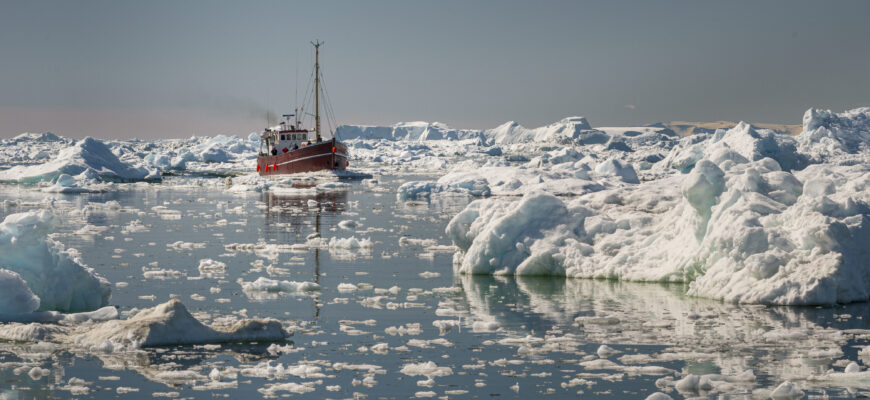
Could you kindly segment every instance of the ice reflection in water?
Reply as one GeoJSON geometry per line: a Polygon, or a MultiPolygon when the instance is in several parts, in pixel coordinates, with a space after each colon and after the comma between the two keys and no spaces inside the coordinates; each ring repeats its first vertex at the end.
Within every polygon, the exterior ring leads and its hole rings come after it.
{"type": "MultiPolygon", "coordinates": [[[[736,375],[750,369],[760,378],[755,387],[772,386],[784,380],[800,381],[808,387],[827,387],[831,381],[823,376],[831,369],[841,372],[844,365],[842,359],[856,360],[856,345],[864,342],[870,333],[862,320],[837,321],[837,315],[866,316],[870,304],[856,304],[835,308],[770,307],[737,305],[684,296],[685,288],[679,285],[646,284],[610,281],[519,277],[515,278],[461,275],[458,279],[467,303],[467,327],[471,329],[476,321],[496,321],[510,340],[500,340],[518,351],[545,357],[549,348],[565,352],[567,343],[582,349],[589,344],[607,344],[620,350],[619,356],[611,357],[620,367],[606,370],[620,372],[623,366],[658,365],[687,373],[736,375]],[[524,340],[529,335],[549,338],[540,342],[524,340]]],[[[752,389],[754,385],[743,385],[732,388],[737,391],[752,389]]],[[[853,380],[851,386],[865,387],[869,386],[853,380]]]]}

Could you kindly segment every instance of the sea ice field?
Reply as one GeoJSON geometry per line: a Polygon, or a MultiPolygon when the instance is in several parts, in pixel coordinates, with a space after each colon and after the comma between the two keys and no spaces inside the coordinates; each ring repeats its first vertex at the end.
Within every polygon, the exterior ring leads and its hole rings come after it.
{"type": "Polygon", "coordinates": [[[0,143],[0,399],[51,398],[533,398],[672,399],[695,398],[863,398],[870,392],[870,241],[870,107],[843,111],[806,110],[797,136],[747,124],[681,136],[662,125],[594,128],[584,117],[570,117],[537,129],[510,122],[488,130],[462,130],[439,123],[414,122],[385,126],[340,126],[337,133],[352,153],[349,171],[262,178],[256,175],[257,134],[146,141],[63,138],[62,133],[25,133],[0,143]]]}

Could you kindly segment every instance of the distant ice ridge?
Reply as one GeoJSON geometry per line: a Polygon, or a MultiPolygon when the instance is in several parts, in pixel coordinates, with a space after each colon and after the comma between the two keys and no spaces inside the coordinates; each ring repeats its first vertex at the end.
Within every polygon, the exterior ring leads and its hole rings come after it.
{"type": "Polygon", "coordinates": [[[342,125],[337,128],[337,136],[343,140],[358,139],[381,139],[414,141],[435,140],[454,140],[477,139],[481,137],[481,130],[459,130],[438,122],[417,122],[402,122],[389,126],[342,125]]]}
{"type": "Polygon", "coordinates": [[[381,139],[396,141],[471,141],[484,142],[490,145],[500,145],[524,143],[571,143],[579,145],[598,144],[608,144],[615,136],[618,141],[647,142],[657,135],[676,136],[673,132],[661,127],[623,128],[606,128],[598,129],[592,128],[585,117],[573,116],[545,126],[532,129],[526,128],[514,121],[507,122],[495,128],[483,130],[465,129],[456,129],[439,122],[430,123],[422,122],[399,123],[389,126],[342,125],[337,128],[337,136],[343,140],[360,139],[372,140],[381,139]]]}
{"type": "Polygon", "coordinates": [[[815,165],[797,173],[786,172],[771,157],[752,161],[732,150],[720,149],[712,159],[700,159],[689,174],[588,194],[567,202],[542,192],[529,193],[520,200],[496,199],[477,200],[451,220],[446,233],[460,250],[455,257],[456,273],[475,274],[557,275],[580,278],[600,278],[645,281],[689,282],[688,294],[742,303],[787,304],[826,304],[870,300],[870,252],[865,248],[870,238],[870,166],[815,165]]]}
{"type": "MultiPolygon", "coordinates": [[[[73,175],[78,175],[90,169],[98,176],[105,179],[126,181],[133,180],[143,180],[152,173],[146,169],[120,161],[104,143],[96,139],[89,137],[76,142],[71,146],[56,148],[55,154],[46,154],[44,163],[33,165],[18,165],[6,170],[0,171],[0,181],[33,182],[51,180],[62,174],[73,175]]],[[[27,147],[27,142],[22,146],[27,147]]]]}
{"type": "Polygon", "coordinates": [[[55,224],[55,218],[48,211],[42,210],[8,215],[0,226],[0,286],[9,289],[0,291],[0,314],[15,314],[28,313],[39,310],[51,310],[65,312],[89,311],[107,305],[111,290],[109,282],[100,276],[92,269],[82,264],[74,249],[64,250],[63,246],[47,236],[55,224]],[[21,282],[26,283],[26,287],[20,286],[21,282]]]}

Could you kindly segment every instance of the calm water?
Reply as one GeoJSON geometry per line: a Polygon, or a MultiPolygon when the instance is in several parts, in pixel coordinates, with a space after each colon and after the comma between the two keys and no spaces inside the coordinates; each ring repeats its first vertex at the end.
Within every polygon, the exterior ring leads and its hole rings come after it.
{"type": "MultiPolygon", "coordinates": [[[[213,179],[206,186],[161,184],[101,195],[57,196],[53,204],[36,204],[45,196],[12,187],[2,188],[0,200],[14,200],[23,204],[0,209],[0,216],[29,209],[49,207],[64,218],[57,240],[81,251],[83,260],[114,284],[110,304],[127,313],[177,298],[205,323],[227,318],[266,317],[280,319],[293,334],[283,352],[269,352],[270,342],[160,348],[120,354],[86,354],[59,344],[54,352],[36,354],[29,343],[0,343],[0,398],[64,397],[99,398],[120,396],[118,388],[137,388],[124,398],[153,398],[153,393],[194,398],[287,396],[309,398],[406,398],[414,395],[459,398],[528,398],[534,396],[608,398],[643,398],[659,389],[655,381],[669,376],[678,379],[685,373],[734,375],[751,368],[759,380],[735,386],[727,393],[740,396],[831,368],[842,371],[842,359],[859,360],[858,349],[868,338],[867,304],[833,308],[743,307],[684,296],[682,286],[536,278],[508,278],[453,276],[451,251],[427,251],[416,239],[432,239],[439,245],[450,245],[443,227],[470,199],[456,198],[409,204],[396,200],[395,189],[404,180],[381,176],[378,187],[351,180],[350,191],[294,197],[255,193],[230,194],[213,179]],[[227,249],[226,244],[299,244],[315,232],[324,237],[370,238],[374,243],[370,252],[311,249],[270,253],[227,249]],[[318,282],[323,290],[307,294],[246,294],[238,281],[251,282],[262,276],[281,280],[318,282]],[[319,375],[257,377],[244,370],[267,361],[287,368],[305,364],[319,368],[319,375]],[[404,365],[429,361],[452,370],[425,383],[428,378],[401,373],[404,365]],[[227,274],[202,276],[196,267],[207,257],[227,264],[227,274]],[[205,378],[195,382],[166,380],[161,371],[195,371],[205,378]],[[590,365],[601,343],[620,352],[609,357],[616,365],[590,365]],[[236,373],[236,379],[222,378],[223,388],[204,387],[213,368],[236,373]],[[100,203],[117,200],[124,210],[80,212],[89,202],[100,203]],[[74,394],[64,388],[72,377],[91,382],[89,394],[74,394]],[[307,385],[315,390],[303,394],[267,388],[290,382],[307,385]],[[70,234],[86,224],[109,227],[93,237],[70,234]],[[33,380],[20,365],[48,368],[50,375],[33,380]],[[146,279],[143,270],[177,270],[175,275],[146,279]],[[351,231],[337,226],[345,219],[357,223],[351,231]],[[338,291],[342,283],[360,286],[356,291],[338,291]],[[662,367],[676,372],[642,370],[644,366],[662,367]],[[130,230],[131,223],[138,220],[145,227],[130,230]],[[167,246],[179,241],[197,246],[167,246]]],[[[797,380],[809,394],[848,398],[863,395],[861,382],[848,388],[829,383],[797,380]]],[[[720,396],[720,390],[697,393],[670,392],[671,396],[720,396]]]]}

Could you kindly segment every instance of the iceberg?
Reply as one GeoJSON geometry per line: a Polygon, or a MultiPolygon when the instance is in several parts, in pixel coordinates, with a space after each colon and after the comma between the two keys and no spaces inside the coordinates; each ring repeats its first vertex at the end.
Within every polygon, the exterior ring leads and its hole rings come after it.
{"type": "Polygon", "coordinates": [[[88,137],[77,142],[72,146],[59,149],[54,157],[43,163],[34,165],[18,165],[0,172],[0,181],[34,182],[52,180],[63,174],[70,175],[78,175],[89,169],[94,170],[99,177],[110,180],[125,181],[143,180],[149,175],[149,171],[144,168],[132,166],[120,160],[109,148],[104,142],[88,137]]]}
{"type": "Polygon", "coordinates": [[[41,311],[48,310],[66,312],[77,312],[94,310],[107,305],[111,292],[110,282],[100,276],[92,269],[82,264],[74,249],[65,250],[61,244],[48,237],[48,234],[56,224],[55,216],[45,210],[8,215],[0,225],[0,268],[7,273],[3,282],[11,289],[15,288],[16,281],[8,273],[13,273],[27,284],[27,289],[39,299],[37,309],[32,308],[34,303],[26,300],[28,296],[21,288],[14,289],[17,294],[12,297],[19,299],[11,302],[7,300],[5,304],[18,304],[17,309],[6,306],[2,311],[3,314],[28,313],[37,310],[41,311]]]}
{"type": "Polygon", "coordinates": [[[870,240],[869,201],[870,171],[866,166],[816,166],[794,173],[783,171],[779,163],[769,157],[753,162],[736,153],[725,155],[720,152],[716,162],[703,157],[688,174],[589,194],[565,201],[545,192],[528,193],[521,199],[488,199],[474,201],[448,223],[446,233],[459,249],[455,257],[455,273],[469,274],[557,275],[578,278],[594,278],[689,283],[688,294],[734,302],[790,305],[843,303],[870,300],[870,254],[862,245],[870,240]]]}

